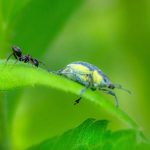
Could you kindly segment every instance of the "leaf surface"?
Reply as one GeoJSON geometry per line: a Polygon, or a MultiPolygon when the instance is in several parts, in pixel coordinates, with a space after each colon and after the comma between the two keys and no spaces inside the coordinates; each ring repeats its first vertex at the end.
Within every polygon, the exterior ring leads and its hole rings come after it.
{"type": "Polygon", "coordinates": [[[29,150],[58,150],[62,149],[63,150],[67,149],[72,150],[125,150],[130,149],[134,150],[141,149],[141,150],[150,148],[149,144],[145,139],[141,132],[133,129],[120,130],[120,131],[113,132],[108,129],[107,128],[108,124],[108,120],[98,120],[98,121],[94,119],[87,119],[87,120],[77,127],[68,131],[62,135],[61,136],[52,138],[45,141],[39,144],[28,149],[29,150]]]}
{"type": "MultiPolygon", "coordinates": [[[[0,90],[6,90],[14,88],[29,86],[41,85],[46,86],[64,91],[65,92],[70,92],[79,95],[80,90],[83,89],[83,86],[77,83],[67,79],[64,77],[57,75],[53,73],[49,73],[49,72],[40,68],[36,68],[30,65],[22,63],[17,63],[16,65],[14,61],[12,61],[6,64],[6,62],[1,60],[0,65],[0,70],[1,74],[0,79],[1,83],[0,84],[0,90]]],[[[130,127],[135,129],[139,128],[135,121],[131,119],[128,115],[119,108],[117,108],[112,104],[101,96],[98,92],[88,89],[83,95],[85,98],[98,105],[119,119],[123,122],[130,127]]]]}

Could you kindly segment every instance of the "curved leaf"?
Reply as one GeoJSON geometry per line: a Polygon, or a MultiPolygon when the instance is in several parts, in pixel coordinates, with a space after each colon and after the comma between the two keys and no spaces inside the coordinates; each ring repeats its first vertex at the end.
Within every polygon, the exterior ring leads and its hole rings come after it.
{"type": "Polygon", "coordinates": [[[103,120],[87,119],[87,120],[77,127],[66,132],[62,135],[58,137],[51,138],[39,144],[28,149],[29,150],[58,150],[62,149],[77,150],[101,150],[99,149],[106,150],[125,150],[129,149],[136,150],[145,150],[150,148],[150,144],[145,138],[142,134],[142,133],[138,131],[133,129],[121,130],[114,132],[110,131],[107,127],[108,126],[108,122],[107,120],[103,120]]]}
{"type": "MultiPolygon", "coordinates": [[[[14,61],[10,61],[6,65],[5,61],[0,61],[0,73],[1,71],[0,80],[0,90],[7,90],[13,88],[28,86],[32,86],[39,85],[47,86],[68,92],[70,92],[78,95],[80,90],[84,87],[83,86],[77,83],[67,79],[61,76],[56,75],[40,68],[36,68],[31,65],[25,64],[20,62],[15,64],[15,62],[14,61]]],[[[131,119],[128,115],[119,108],[117,108],[112,104],[108,101],[103,98],[99,93],[88,89],[82,96],[103,108],[107,111],[112,114],[125,123],[130,127],[133,128],[137,129],[139,127],[138,126],[135,121],[131,119]]]]}

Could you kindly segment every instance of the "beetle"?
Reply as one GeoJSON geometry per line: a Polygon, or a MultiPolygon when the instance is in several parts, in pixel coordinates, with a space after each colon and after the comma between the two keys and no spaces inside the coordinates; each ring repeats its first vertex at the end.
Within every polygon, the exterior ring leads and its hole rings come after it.
{"type": "Polygon", "coordinates": [[[82,94],[89,88],[93,90],[99,90],[111,95],[115,98],[116,103],[116,107],[118,107],[119,106],[118,99],[116,95],[113,90],[114,89],[116,88],[124,90],[130,93],[130,91],[126,89],[125,89],[119,84],[112,84],[107,76],[97,67],[89,63],[80,61],[76,61],[78,62],[73,62],[69,64],[65,67],[64,68],[57,71],[57,74],[60,75],[64,76],[67,78],[79,83],[80,84],[84,86],[86,86],[80,91],[79,96],[80,97],[76,100],[75,101],[74,105],[78,104],[80,101],[82,97],[82,94]]]}

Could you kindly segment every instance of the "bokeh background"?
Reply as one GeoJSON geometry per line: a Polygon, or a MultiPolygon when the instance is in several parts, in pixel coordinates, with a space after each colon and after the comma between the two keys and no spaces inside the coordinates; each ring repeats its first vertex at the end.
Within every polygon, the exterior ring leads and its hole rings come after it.
{"type": "MultiPolygon", "coordinates": [[[[150,137],[150,102],[149,97],[150,53],[150,0],[96,0],[57,0],[53,1],[51,0],[0,0],[0,55],[1,59],[5,59],[11,52],[11,46],[14,45],[21,47],[24,54],[29,54],[45,63],[50,70],[57,70],[63,67],[67,64],[71,62],[80,60],[89,62],[101,68],[109,77],[115,83],[119,83],[128,89],[132,91],[132,96],[120,90],[116,90],[119,99],[120,107],[136,121],[147,136],[150,137]]],[[[1,132],[0,136],[1,142],[7,141],[6,145],[11,147],[15,150],[21,150],[32,145],[54,136],[59,135],[71,128],[75,127],[88,118],[105,119],[110,120],[110,128],[116,130],[127,127],[122,124],[115,117],[94,105],[84,98],[78,106],[73,105],[76,95],[40,86],[9,90],[11,91],[0,92],[0,118],[1,132]],[[6,133],[4,138],[3,130],[6,133]]],[[[107,99],[114,103],[114,99],[110,95],[101,94],[107,99]]]]}

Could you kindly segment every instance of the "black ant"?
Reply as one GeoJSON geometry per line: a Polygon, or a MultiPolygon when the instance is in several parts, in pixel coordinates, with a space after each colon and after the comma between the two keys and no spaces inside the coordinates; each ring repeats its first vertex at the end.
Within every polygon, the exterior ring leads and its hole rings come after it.
{"type": "Polygon", "coordinates": [[[12,47],[12,52],[13,50],[12,54],[9,55],[6,61],[7,62],[13,54],[13,56],[14,56],[16,60],[21,61],[25,63],[28,63],[29,62],[33,65],[37,67],[38,67],[40,62],[41,63],[43,64],[43,63],[34,58],[33,58],[29,55],[22,55],[21,49],[19,47],[13,46],[12,47]]]}

